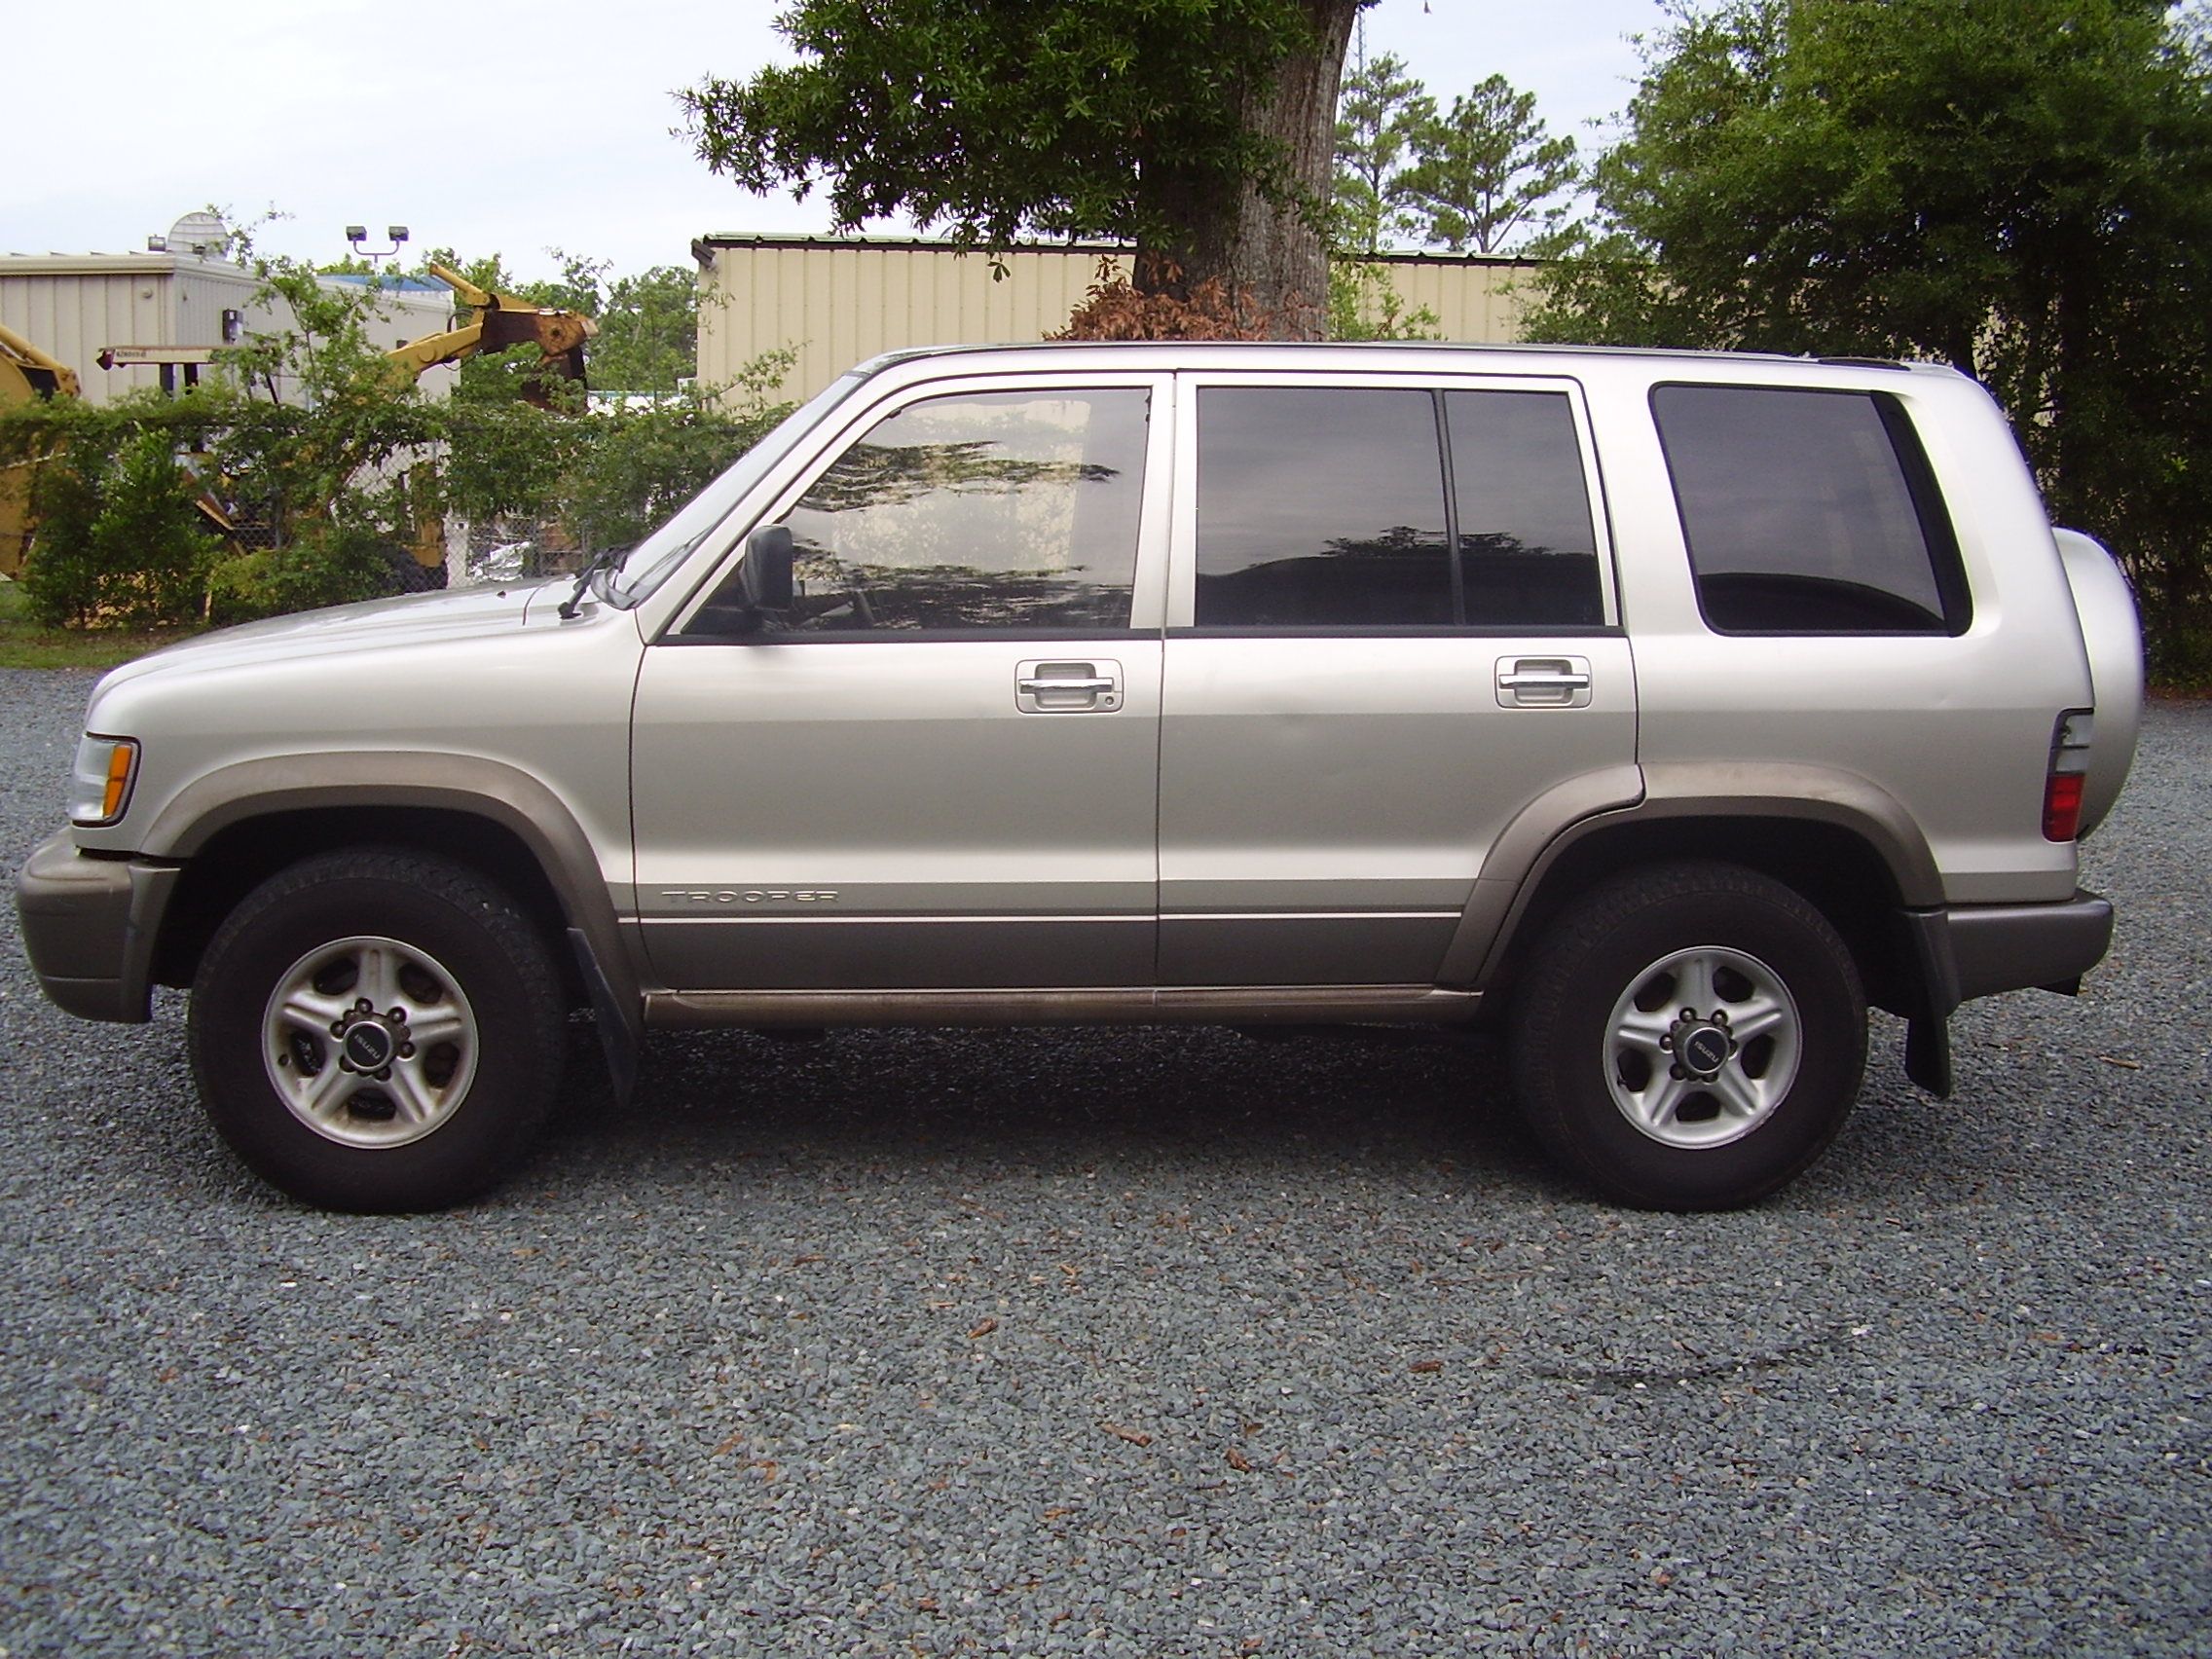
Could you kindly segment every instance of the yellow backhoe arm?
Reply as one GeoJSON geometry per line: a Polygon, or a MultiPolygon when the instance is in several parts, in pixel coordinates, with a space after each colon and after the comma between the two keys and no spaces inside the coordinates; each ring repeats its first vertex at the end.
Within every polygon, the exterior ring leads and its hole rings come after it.
{"type": "Polygon", "coordinates": [[[76,372],[4,326],[0,326],[0,405],[29,401],[31,397],[80,396],[82,388],[76,372]]]}
{"type": "MultiPolygon", "coordinates": [[[[387,353],[395,371],[409,383],[430,367],[460,360],[480,351],[499,351],[524,344],[536,346],[545,361],[539,376],[581,381],[583,377],[583,344],[597,333],[595,322],[579,313],[538,307],[517,296],[482,289],[448,268],[433,264],[428,268],[475,312],[466,325],[417,340],[387,353]]],[[[524,395],[543,407],[547,400],[542,391],[524,395]]]]}

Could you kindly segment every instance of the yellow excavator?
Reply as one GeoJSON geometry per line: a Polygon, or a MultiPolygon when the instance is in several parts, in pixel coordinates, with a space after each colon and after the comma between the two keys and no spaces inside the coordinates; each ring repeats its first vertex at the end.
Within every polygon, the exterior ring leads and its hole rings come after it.
{"type": "MultiPolygon", "coordinates": [[[[584,382],[584,344],[598,332],[595,321],[577,313],[537,306],[516,295],[481,288],[451,269],[433,264],[428,267],[473,313],[461,326],[408,342],[386,353],[395,384],[408,387],[428,369],[476,355],[534,344],[540,351],[540,366],[522,390],[526,400],[541,408],[550,407],[555,381],[584,382]]],[[[34,399],[82,395],[76,373],[15,334],[0,327],[0,412],[34,399]]],[[[0,576],[18,573],[30,539],[29,475],[35,460],[0,470],[0,576]]],[[[152,364],[163,368],[166,387],[179,364],[191,371],[214,358],[212,349],[110,346],[96,358],[103,369],[152,364]]],[[[411,551],[417,571],[400,572],[403,587],[442,586],[445,553],[438,520],[426,513],[419,521],[411,551]]],[[[237,541],[240,529],[209,496],[201,506],[214,527],[237,541]]]]}
{"type": "MultiPolygon", "coordinates": [[[[81,395],[81,385],[75,372],[5,326],[0,326],[0,414],[33,401],[81,395]]],[[[32,458],[0,467],[0,576],[15,576],[21,569],[30,536],[30,475],[38,458],[32,458]]]]}
{"type": "Polygon", "coordinates": [[[474,313],[465,325],[397,347],[387,354],[396,377],[408,384],[431,367],[458,361],[482,351],[497,352],[524,345],[535,345],[541,353],[542,365],[523,395],[538,407],[547,407],[552,380],[584,381],[584,344],[598,332],[595,321],[577,313],[538,307],[514,295],[483,289],[448,268],[431,263],[427,269],[445,282],[474,313]]]}

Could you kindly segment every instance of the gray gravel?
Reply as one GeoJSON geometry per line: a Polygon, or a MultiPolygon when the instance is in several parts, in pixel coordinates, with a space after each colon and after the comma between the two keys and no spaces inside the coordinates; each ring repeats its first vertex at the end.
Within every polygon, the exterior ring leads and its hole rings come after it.
{"type": "MultiPolygon", "coordinates": [[[[2154,710],[2132,793],[2086,861],[2123,914],[2119,950],[2078,1004],[2024,992],[1959,1017],[1959,1097],[1933,1105],[1902,1083],[1888,1023],[1858,1114],[1820,1168],[1752,1213],[1678,1220],[1607,1209],[1555,1179],[1508,1122],[1490,1049],[1307,1039],[1263,1047],[1222,1032],[859,1034],[806,1047],[725,1033],[656,1039],[637,1101],[621,1111],[581,1064],[542,1156],[498,1198],[446,1217],[355,1220],[301,1210],[256,1185],[216,1142],[191,1099],[174,998],[145,1029],[74,1023],[43,1003],[1,919],[0,1385],[15,1421],[0,1451],[0,1653],[1501,1653],[2203,1654],[2212,1644],[2212,1260],[2204,1205],[2212,1026],[2212,708],[2154,710]]],[[[0,849],[12,866],[54,822],[89,675],[0,674],[0,849]]]]}

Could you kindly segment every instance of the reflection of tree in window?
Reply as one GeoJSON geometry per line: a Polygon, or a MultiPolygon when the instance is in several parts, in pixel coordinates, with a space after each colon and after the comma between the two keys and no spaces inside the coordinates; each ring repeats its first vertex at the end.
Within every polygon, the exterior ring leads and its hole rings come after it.
{"type": "Polygon", "coordinates": [[[1824,389],[1675,385],[1654,389],[1652,404],[1679,506],[1701,608],[1709,624],[1721,632],[1842,633],[1962,632],[1972,618],[1954,535],[1905,408],[1889,394],[1824,389]]]}
{"type": "Polygon", "coordinates": [[[1435,403],[1428,390],[1340,387],[1202,387],[1198,400],[1198,543],[1195,621],[1201,626],[1259,627],[1450,625],[1454,613],[1435,403]]]}
{"type": "Polygon", "coordinates": [[[1579,438],[1568,397],[1557,392],[1343,387],[1205,388],[1199,393],[1197,624],[1232,627],[1561,627],[1599,624],[1603,617],[1600,572],[1579,438]],[[1440,436],[1449,436],[1453,498],[1448,512],[1440,436]]]}
{"type": "Polygon", "coordinates": [[[790,514],[805,594],[801,626],[816,629],[1024,628],[1029,631],[1127,626],[1149,394],[1132,388],[1076,393],[1012,393],[927,400],[888,419],[840,456],[790,514]]]}
{"type": "Polygon", "coordinates": [[[1445,540],[1440,533],[1396,525],[1369,537],[1330,537],[1317,552],[1251,564],[1229,572],[1199,576],[1199,614],[1236,618],[1241,625],[1358,625],[1449,624],[1452,620],[1451,597],[1441,554],[1445,540]]]}
{"type": "Polygon", "coordinates": [[[1600,624],[1603,610],[1595,536],[1578,438],[1568,399],[1562,393],[1494,390],[1452,391],[1444,398],[1456,495],[1460,569],[1466,622],[1479,625],[1542,627],[1600,624]]]}

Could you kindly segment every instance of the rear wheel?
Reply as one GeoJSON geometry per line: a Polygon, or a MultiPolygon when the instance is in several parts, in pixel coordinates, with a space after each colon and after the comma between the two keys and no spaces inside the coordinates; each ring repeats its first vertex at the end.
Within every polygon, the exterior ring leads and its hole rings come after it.
{"type": "Polygon", "coordinates": [[[1515,997],[1511,1038],[1516,1093],[1532,1130],[1554,1155],[1606,1196],[1641,1206],[1681,1211],[1748,1204],[1784,1185],[1816,1160],[1837,1133],[1857,1094],[1863,1068],[1866,1021],[1862,989],[1849,950],[1823,915],[1794,891],[1754,872],[1728,865],[1683,863],[1632,872],[1592,891],[1551,925],[1515,997]]]}
{"type": "Polygon", "coordinates": [[[556,1090],[566,1042],[560,983],[541,934],[504,893],[465,867],[414,854],[364,850],[313,858],[272,878],[242,901],[209,942],[193,989],[188,1035],[197,1083],[217,1130],[252,1168],[288,1194],[315,1204],[359,1212],[440,1208],[482,1192],[527,1152],[556,1090]]]}

